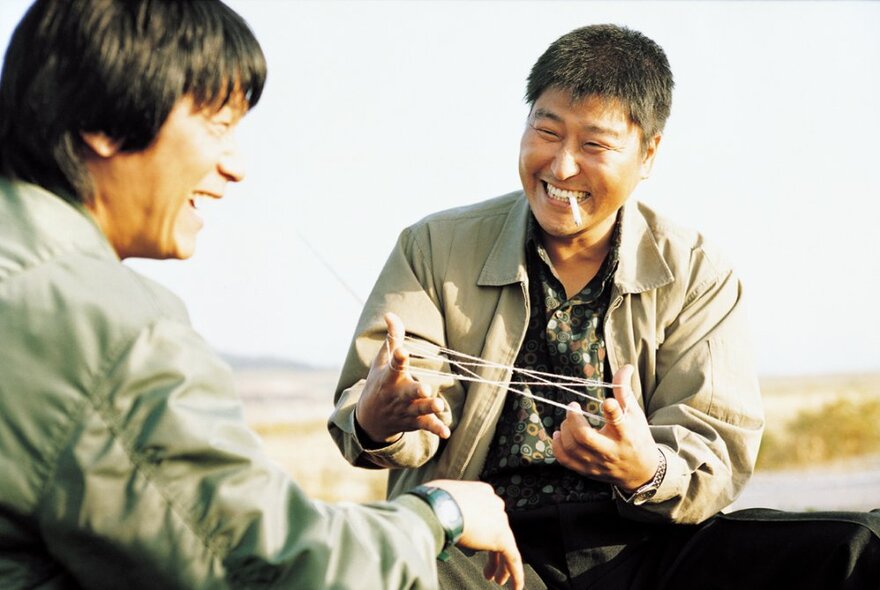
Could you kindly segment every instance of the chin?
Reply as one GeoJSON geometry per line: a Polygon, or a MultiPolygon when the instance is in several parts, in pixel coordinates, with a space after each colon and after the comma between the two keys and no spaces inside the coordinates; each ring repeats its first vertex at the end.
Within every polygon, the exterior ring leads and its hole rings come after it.
{"type": "Polygon", "coordinates": [[[185,260],[191,258],[195,253],[195,249],[194,244],[192,247],[186,248],[180,248],[175,251],[169,258],[181,260],[185,260]]]}
{"type": "Polygon", "coordinates": [[[196,249],[197,235],[194,233],[190,235],[179,236],[175,239],[168,249],[168,258],[183,260],[191,258],[195,253],[196,249]]]}

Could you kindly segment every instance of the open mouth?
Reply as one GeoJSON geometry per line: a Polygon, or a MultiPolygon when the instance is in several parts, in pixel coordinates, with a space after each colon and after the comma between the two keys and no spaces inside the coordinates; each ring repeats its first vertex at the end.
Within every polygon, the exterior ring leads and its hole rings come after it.
{"type": "Polygon", "coordinates": [[[199,200],[210,199],[216,200],[222,197],[214,194],[202,192],[195,192],[188,200],[189,205],[194,209],[198,210],[198,204],[199,200]]]}
{"type": "Polygon", "coordinates": [[[577,202],[582,202],[590,197],[591,193],[583,191],[575,191],[562,189],[546,182],[544,182],[545,192],[551,199],[566,203],[570,202],[572,198],[577,202]]]}

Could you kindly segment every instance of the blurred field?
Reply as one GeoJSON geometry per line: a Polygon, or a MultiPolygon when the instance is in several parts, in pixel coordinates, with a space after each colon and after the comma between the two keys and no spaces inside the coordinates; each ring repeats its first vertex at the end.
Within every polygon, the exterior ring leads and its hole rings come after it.
{"type": "Polygon", "coordinates": [[[762,383],[768,427],[762,445],[757,469],[768,470],[799,468],[832,462],[858,459],[880,454],[880,375],[849,375],[843,376],[788,379],[767,379],[762,383]]]}
{"type": "MultiPolygon", "coordinates": [[[[762,379],[767,421],[767,428],[759,457],[758,470],[737,508],[755,505],[788,509],[866,509],[880,506],[880,376],[875,374],[762,379]]],[[[332,409],[332,397],[337,375],[336,370],[313,371],[260,369],[236,371],[237,386],[244,400],[247,419],[261,436],[269,452],[312,497],[329,501],[370,501],[384,498],[385,472],[353,468],[343,460],[326,429],[326,420],[332,409]]]]}
{"type": "Polygon", "coordinates": [[[306,371],[260,369],[256,370],[238,370],[235,374],[238,389],[244,401],[247,420],[261,437],[271,457],[277,461],[312,498],[328,501],[371,501],[384,498],[386,472],[355,468],[345,461],[330,437],[325,424],[333,408],[332,400],[338,374],[335,370],[306,371]]]}

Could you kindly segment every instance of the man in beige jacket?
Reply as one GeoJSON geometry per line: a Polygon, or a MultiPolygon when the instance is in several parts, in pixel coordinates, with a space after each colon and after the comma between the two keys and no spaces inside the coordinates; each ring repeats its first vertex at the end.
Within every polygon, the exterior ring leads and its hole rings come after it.
{"type": "MultiPolygon", "coordinates": [[[[528,587],[761,587],[776,584],[860,584],[880,575],[869,559],[878,552],[877,517],[857,514],[844,523],[809,520],[800,514],[781,517],[795,522],[787,530],[768,512],[715,516],[738,496],[752,473],[763,428],[763,412],[744,314],[742,285],[727,262],[699,233],[679,228],[642,204],[628,201],[636,185],[650,174],[671,106],[672,76],[664,51],[646,36],[622,27],[604,25],[577,29],[553,43],[531,70],[526,95],[531,108],[521,143],[519,167],[523,190],[471,206],[434,214],[403,231],[365,307],[339,382],[330,430],[348,461],[367,468],[390,468],[390,496],[433,477],[478,479],[491,483],[502,498],[527,565],[528,587]],[[395,371],[379,383],[365,379],[370,360],[383,345],[395,354],[395,371]],[[779,567],[789,559],[811,564],[795,575],[779,567]],[[830,557],[838,545],[855,557],[844,565],[830,557]],[[751,552],[724,552],[728,542],[751,552]]],[[[440,568],[442,584],[450,588],[478,587],[482,554],[458,551],[440,568]]]]}

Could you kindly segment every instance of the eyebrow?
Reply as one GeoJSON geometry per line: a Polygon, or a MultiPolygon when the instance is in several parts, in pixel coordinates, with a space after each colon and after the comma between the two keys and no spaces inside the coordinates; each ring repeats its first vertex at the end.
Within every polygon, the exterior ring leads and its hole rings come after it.
{"type": "MultiPolygon", "coordinates": [[[[614,138],[621,138],[621,133],[610,128],[588,123],[588,124],[581,125],[581,129],[588,132],[610,136],[614,138]]],[[[551,111],[540,107],[534,110],[532,115],[533,119],[548,119],[560,123],[564,123],[563,118],[551,111]]]]}

